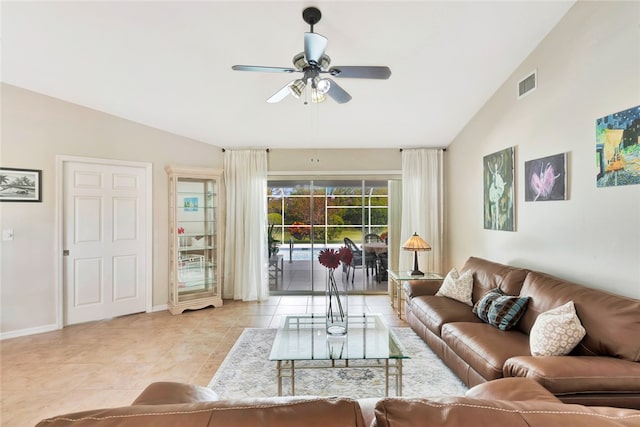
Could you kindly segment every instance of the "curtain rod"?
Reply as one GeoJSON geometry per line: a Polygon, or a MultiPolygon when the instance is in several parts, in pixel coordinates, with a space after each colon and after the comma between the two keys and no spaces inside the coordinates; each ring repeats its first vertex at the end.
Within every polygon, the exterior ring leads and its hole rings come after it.
{"type": "MultiPolygon", "coordinates": [[[[448,151],[447,150],[446,148],[438,148],[440,149],[444,152],[448,151]]],[[[403,152],[403,148],[400,148],[399,151],[402,152],[403,152]]]]}
{"type": "MultiPolygon", "coordinates": [[[[269,148],[266,148],[266,149],[267,154],[270,150],[269,148]]],[[[224,148],[222,148],[222,152],[224,152],[227,150],[224,148]]]]}

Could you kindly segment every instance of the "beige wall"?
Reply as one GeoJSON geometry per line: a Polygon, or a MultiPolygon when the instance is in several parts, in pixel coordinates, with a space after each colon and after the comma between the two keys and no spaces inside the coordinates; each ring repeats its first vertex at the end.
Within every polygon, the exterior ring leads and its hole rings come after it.
{"type": "MultiPolygon", "coordinates": [[[[15,236],[14,241],[0,241],[0,315],[1,321],[0,332],[7,336],[50,329],[55,327],[57,309],[56,256],[56,155],[62,155],[146,162],[153,164],[153,306],[161,306],[167,303],[168,280],[167,261],[167,181],[164,166],[171,164],[223,168],[223,156],[220,148],[148,127],[113,116],[9,85],[1,84],[1,105],[0,164],[5,167],[19,167],[43,170],[43,203],[0,203],[0,228],[13,228],[15,236]]],[[[400,171],[401,155],[398,149],[380,149],[376,150],[271,150],[269,156],[269,169],[289,173],[320,174],[329,171],[400,171]]]]}
{"type": "Polygon", "coordinates": [[[578,2],[552,32],[532,53],[450,145],[445,156],[448,265],[460,268],[470,255],[540,270],[583,284],[640,299],[640,185],[597,188],[595,178],[595,119],[640,104],[640,2],[578,2]],[[515,146],[516,206],[516,232],[492,231],[483,229],[483,206],[482,157],[510,146],[515,146]],[[568,179],[569,201],[524,202],[524,161],[555,154],[568,152],[568,179]],[[516,82],[537,67],[539,82],[538,89],[519,101],[516,97],[516,82]]]}
{"type": "Polygon", "coordinates": [[[275,149],[269,151],[269,170],[275,172],[297,172],[310,175],[338,171],[345,173],[371,172],[375,173],[386,172],[399,174],[402,166],[402,159],[401,152],[397,149],[288,149],[275,149]]]}
{"type": "Polygon", "coordinates": [[[56,198],[56,155],[65,155],[145,162],[153,164],[153,305],[167,304],[168,277],[167,264],[167,181],[164,165],[175,164],[222,168],[222,152],[219,148],[138,124],[129,121],[11,86],[3,84],[1,90],[1,127],[0,164],[4,167],[42,169],[43,179],[43,203],[0,203],[0,228],[13,228],[15,236],[14,241],[1,241],[0,302],[1,332],[28,330],[51,327],[56,321],[56,198]]]}

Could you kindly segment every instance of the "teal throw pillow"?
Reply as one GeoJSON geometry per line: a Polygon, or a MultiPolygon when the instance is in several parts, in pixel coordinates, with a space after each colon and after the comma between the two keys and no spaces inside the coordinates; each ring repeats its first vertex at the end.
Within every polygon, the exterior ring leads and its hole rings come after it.
{"type": "Polygon", "coordinates": [[[517,324],[525,311],[530,298],[528,297],[520,297],[507,295],[498,288],[495,288],[483,296],[473,307],[473,313],[477,315],[480,320],[493,326],[505,331],[510,329],[517,324]]]}

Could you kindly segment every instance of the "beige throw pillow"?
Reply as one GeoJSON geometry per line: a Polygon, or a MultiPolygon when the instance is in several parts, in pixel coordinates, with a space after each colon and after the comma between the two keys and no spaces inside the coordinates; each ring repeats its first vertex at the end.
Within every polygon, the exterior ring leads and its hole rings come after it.
{"type": "Polygon", "coordinates": [[[457,300],[473,307],[472,299],[473,283],[473,278],[470,271],[465,272],[460,276],[457,270],[454,267],[447,275],[438,291],[437,291],[436,296],[442,296],[457,300]]]}
{"type": "Polygon", "coordinates": [[[570,301],[565,304],[543,313],[538,316],[530,332],[530,344],[531,354],[535,356],[548,356],[567,355],[582,339],[587,334],[576,313],[573,301],[570,301]]]}

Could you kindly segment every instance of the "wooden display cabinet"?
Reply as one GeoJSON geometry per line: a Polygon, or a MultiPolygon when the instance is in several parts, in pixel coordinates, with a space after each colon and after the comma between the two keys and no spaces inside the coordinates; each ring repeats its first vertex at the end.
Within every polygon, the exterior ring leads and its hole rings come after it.
{"type": "Polygon", "coordinates": [[[222,283],[221,273],[222,263],[221,252],[222,240],[222,215],[224,203],[222,180],[222,171],[213,169],[167,166],[165,169],[169,178],[169,310],[173,314],[179,314],[188,309],[198,309],[213,305],[217,307],[222,305],[221,289],[222,283]]]}

